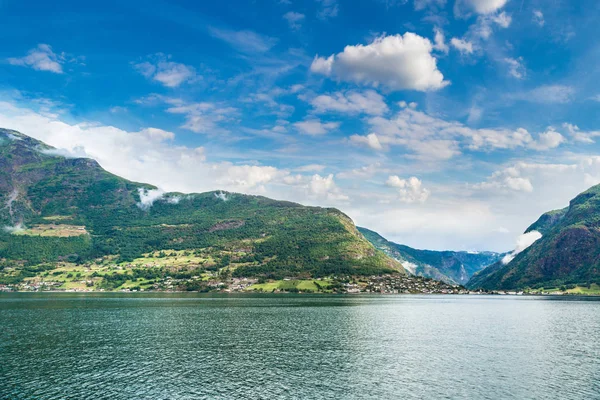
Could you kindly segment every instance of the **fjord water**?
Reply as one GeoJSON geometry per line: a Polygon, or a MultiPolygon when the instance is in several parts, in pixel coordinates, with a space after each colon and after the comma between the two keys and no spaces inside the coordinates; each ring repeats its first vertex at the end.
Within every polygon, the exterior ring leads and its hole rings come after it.
{"type": "Polygon", "coordinates": [[[0,294],[0,399],[144,399],[287,398],[326,399],[336,398],[469,399],[600,399],[600,302],[593,298],[508,297],[496,296],[251,296],[164,294],[39,294],[0,294]]]}

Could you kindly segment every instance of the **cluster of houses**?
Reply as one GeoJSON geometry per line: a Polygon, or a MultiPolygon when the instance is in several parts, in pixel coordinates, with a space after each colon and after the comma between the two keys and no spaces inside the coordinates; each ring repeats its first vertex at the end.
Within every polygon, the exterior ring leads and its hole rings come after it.
{"type": "Polygon", "coordinates": [[[462,287],[450,285],[443,282],[420,277],[409,276],[385,275],[383,276],[376,276],[370,277],[364,290],[366,293],[401,294],[399,293],[410,294],[420,293],[423,294],[469,294],[469,291],[462,287]]]}

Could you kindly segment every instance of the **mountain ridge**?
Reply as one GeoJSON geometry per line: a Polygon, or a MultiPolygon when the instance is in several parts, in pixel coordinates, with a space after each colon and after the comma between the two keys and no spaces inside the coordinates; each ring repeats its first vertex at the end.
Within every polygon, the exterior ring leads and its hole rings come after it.
{"type": "Polygon", "coordinates": [[[383,251],[389,256],[402,263],[407,270],[416,275],[443,281],[450,284],[464,285],[477,272],[498,260],[505,254],[492,252],[480,252],[474,253],[463,251],[439,251],[415,249],[408,246],[395,243],[388,240],[376,232],[362,227],[358,227],[359,231],[377,248],[383,251]]]}
{"type": "Polygon", "coordinates": [[[334,208],[310,207],[291,202],[222,191],[188,194],[159,192],[156,186],[129,181],[108,172],[92,159],[63,157],[54,149],[44,143],[15,131],[0,129],[0,223],[4,228],[0,233],[0,260],[13,274],[18,268],[46,263],[70,262],[83,263],[105,262],[142,264],[154,252],[191,253],[197,256],[189,267],[197,272],[210,268],[224,270],[235,276],[260,276],[272,278],[325,276],[333,274],[364,275],[387,273],[405,273],[401,264],[375,249],[358,231],[347,215],[334,208]]]}
{"type": "Polygon", "coordinates": [[[466,285],[471,288],[493,289],[493,290],[558,287],[565,285],[588,285],[600,282],[600,185],[596,185],[581,193],[571,200],[568,207],[545,213],[527,229],[526,233],[536,230],[542,234],[541,238],[517,255],[508,264],[498,263],[475,275],[466,285]]]}

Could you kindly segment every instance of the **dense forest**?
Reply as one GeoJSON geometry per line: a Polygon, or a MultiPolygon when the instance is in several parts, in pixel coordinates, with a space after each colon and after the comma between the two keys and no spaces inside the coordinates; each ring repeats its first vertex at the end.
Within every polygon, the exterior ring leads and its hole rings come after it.
{"type": "Polygon", "coordinates": [[[165,193],[150,202],[149,193],[157,193],[154,186],[128,181],[105,171],[91,159],[71,159],[59,156],[47,145],[14,131],[0,130],[0,220],[4,228],[0,233],[0,258],[5,272],[8,267],[13,271],[9,279],[34,273],[30,270],[60,262],[83,264],[111,260],[114,264],[133,265],[148,254],[158,251],[173,252],[186,251],[193,255],[202,254],[203,262],[193,262],[186,268],[227,269],[233,276],[288,277],[315,277],[339,274],[364,275],[405,272],[401,265],[373,247],[356,229],[351,219],[336,209],[302,206],[295,203],[272,200],[264,197],[222,192],[212,192],[197,194],[165,193]]]}

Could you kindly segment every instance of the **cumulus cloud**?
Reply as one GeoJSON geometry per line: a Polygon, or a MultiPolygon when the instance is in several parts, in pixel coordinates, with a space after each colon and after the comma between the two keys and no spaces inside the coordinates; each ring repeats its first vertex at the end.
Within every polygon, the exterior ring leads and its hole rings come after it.
{"type": "Polygon", "coordinates": [[[376,150],[385,149],[390,146],[401,146],[415,153],[413,157],[425,160],[445,160],[460,154],[461,148],[473,151],[488,151],[498,149],[512,149],[520,147],[540,151],[546,150],[559,146],[565,139],[557,132],[551,130],[535,136],[523,128],[512,129],[496,128],[486,128],[474,129],[456,121],[447,121],[412,108],[408,107],[401,109],[393,118],[385,118],[377,115],[366,120],[370,127],[371,134],[367,136],[354,135],[350,137],[350,143],[367,146],[376,150]]]}
{"type": "Polygon", "coordinates": [[[352,144],[364,146],[379,151],[384,149],[378,137],[375,133],[371,133],[365,136],[357,135],[352,135],[349,140],[352,144]]]}
{"type": "Polygon", "coordinates": [[[207,162],[205,148],[180,146],[172,143],[173,133],[155,128],[148,128],[133,132],[99,124],[69,124],[56,117],[51,117],[37,113],[29,109],[16,106],[11,103],[0,101],[0,126],[9,127],[43,141],[69,154],[93,158],[99,162],[102,167],[115,174],[137,182],[147,182],[155,185],[166,191],[181,192],[202,192],[220,189],[232,191],[242,191],[246,193],[260,192],[265,184],[281,179],[287,172],[271,166],[249,165],[234,165],[229,162],[207,162]]]}
{"type": "Polygon", "coordinates": [[[505,265],[512,261],[517,255],[529,247],[535,242],[541,238],[542,234],[537,231],[531,231],[521,235],[517,238],[516,245],[515,249],[510,253],[503,257],[502,262],[505,265]]]}
{"type": "Polygon", "coordinates": [[[169,56],[160,53],[149,57],[150,60],[143,62],[133,64],[134,69],[147,78],[158,82],[167,87],[172,88],[180,86],[183,82],[191,82],[197,79],[196,71],[193,67],[171,61],[169,56]]]}
{"type": "Polygon", "coordinates": [[[563,135],[556,131],[550,126],[547,131],[539,134],[537,141],[531,141],[530,147],[537,150],[547,150],[555,148],[559,146],[566,141],[563,135]]]}
{"type": "Polygon", "coordinates": [[[530,193],[534,191],[533,181],[541,182],[539,183],[544,186],[552,181],[556,181],[558,176],[562,175],[569,176],[566,180],[573,179],[573,173],[583,175],[582,172],[592,173],[597,172],[596,163],[595,161],[589,165],[565,164],[542,164],[536,163],[520,162],[495,172],[484,182],[479,183],[472,186],[475,190],[490,190],[494,192],[515,192],[530,193]]]}
{"type": "Polygon", "coordinates": [[[309,194],[313,197],[336,202],[349,200],[348,196],[344,195],[336,184],[332,173],[327,176],[322,176],[318,174],[314,174],[310,180],[307,187],[309,194]]]}
{"type": "Polygon", "coordinates": [[[292,11],[290,11],[283,15],[283,17],[287,22],[291,29],[296,30],[300,29],[302,25],[302,21],[306,18],[304,14],[292,11]]]}
{"type": "Polygon", "coordinates": [[[163,197],[165,193],[163,190],[158,189],[154,189],[146,190],[148,189],[139,188],[138,193],[140,200],[136,205],[141,209],[145,211],[149,210],[155,202],[163,197]]]}
{"type": "Polygon", "coordinates": [[[449,84],[437,67],[437,60],[432,54],[434,47],[429,40],[411,32],[401,35],[383,36],[376,38],[368,45],[352,45],[346,46],[343,52],[326,57],[316,56],[311,66],[311,72],[321,74],[338,80],[379,87],[383,87],[392,90],[412,90],[423,91],[438,90],[449,84]]]}
{"type": "Polygon", "coordinates": [[[293,124],[297,130],[304,134],[313,136],[317,136],[326,134],[331,131],[338,128],[341,124],[338,122],[322,122],[318,119],[309,119],[297,122],[293,124]]]}
{"type": "Polygon", "coordinates": [[[230,187],[233,186],[243,189],[260,188],[262,192],[264,189],[264,185],[287,174],[286,172],[270,166],[241,165],[241,166],[234,165],[227,167],[226,172],[221,178],[217,179],[217,183],[230,187]]]}
{"type": "Polygon", "coordinates": [[[564,123],[563,126],[567,131],[572,138],[576,141],[586,143],[595,143],[594,137],[595,138],[600,136],[600,131],[581,131],[579,127],[576,125],[568,123],[564,123]]]}
{"type": "Polygon", "coordinates": [[[434,28],[434,42],[433,49],[441,52],[447,54],[449,50],[448,46],[445,42],[445,38],[444,34],[442,30],[438,28],[434,28]]]}
{"type": "Polygon", "coordinates": [[[319,113],[336,112],[350,114],[358,114],[363,113],[371,115],[380,115],[387,112],[388,108],[383,97],[373,90],[367,90],[363,92],[354,91],[340,92],[324,95],[320,95],[310,100],[310,104],[314,107],[315,112],[319,113]]]}
{"type": "Polygon", "coordinates": [[[9,58],[8,63],[12,65],[25,66],[41,71],[47,71],[59,74],[63,73],[62,65],[65,61],[65,54],[56,54],[48,44],[40,44],[35,48],[30,50],[26,56],[19,58],[9,58]]]}
{"type": "Polygon", "coordinates": [[[474,48],[473,43],[470,42],[466,40],[457,38],[452,38],[450,42],[450,44],[462,54],[464,55],[467,54],[471,54],[474,52],[474,48]]]}
{"type": "Polygon", "coordinates": [[[415,177],[411,177],[407,179],[402,179],[396,175],[391,175],[386,182],[387,186],[395,188],[398,192],[400,201],[407,203],[421,203],[426,201],[430,195],[429,190],[423,188],[421,180],[415,177]]]}
{"type": "Polygon", "coordinates": [[[463,7],[473,11],[478,14],[490,14],[495,12],[504,7],[508,0],[457,0],[455,10],[463,7]]]}

